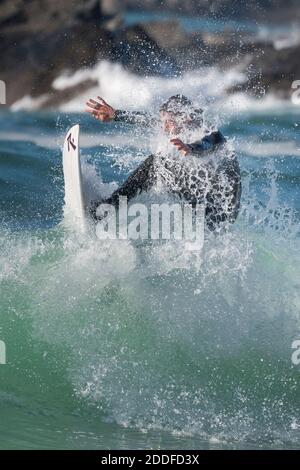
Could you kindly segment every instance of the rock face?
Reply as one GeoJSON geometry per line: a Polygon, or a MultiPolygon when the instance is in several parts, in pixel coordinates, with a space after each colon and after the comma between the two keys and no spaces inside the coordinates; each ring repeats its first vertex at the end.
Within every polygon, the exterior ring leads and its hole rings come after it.
{"type": "Polygon", "coordinates": [[[99,2],[93,2],[93,6],[89,1],[89,8],[80,9],[79,3],[71,0],[67,0],[63,2],[59,2],[59,0],[47,1],[48,2],[35,0],[28,2],[20,0],[5,0],[1,2],[0,17],[0,25],[2,34],[7,31],[12,32],[49,32],[59,28],[65,25],[69,25],[73,23],[82,16],[91,17],[95,16],[97,22],[100,18],[100,6],[99,2]]]}
{"type": "Polygon", "coordinates": [[[100,2],[96,0],[88,1],[82,7],[82,2],[71,0],[60,1],[56,0],[33,0],[29,2],[24,0],[5,0],[0,3],[0,39],[1,61],[1,78],[7,82],[7,100],[9,104],[27,94],[38,96],[49,91],[53,80],[64,69],[76,70],[86,64],[93,64],[96,59],[96,45],[102,46],[103,55],[108,56],[110,52],[110,33],[100,27],[102,19],[101,6],[100,2]]]}
{"type": "Polygon", "coordinates": [[[134,25],[134,26],[126,28],[118,32],[115,36],[115,40],[116,44],[115,49],[115,56],[118,61],[135,73],[150,75],[155,75],[172,76],[179,73],[180,69],[178,65],[175,57],[172,58],[165,48],[160,45],[150,29],[143,25],[134,25]]]}
{"type": "Polygon", "coordinates": [[[33,0],[29,2],[24,0],[1,0],[0,5],[0,31],[1,79],[7,83],[7,103],[10,104],[26,95],[36,97],[47,93],[54,97],[48,102],[56,102],[54,96],[57,92],[52,89],[52,81],[64,71],[75,71],[84,67],[91,67],[101,59],[105,59],[120,62],[135,73],[154,74],[171,74],[179,71],[175,60],[168,55],[147,32],[142,26],[134,26],[130,28],[122,28],[121,3],[117,0],[88,0],[84,3],[80,0],[33,0]]]}
{"type": "MultiPolygon", "coordinates": [[[[184,71],[206,65],[217,65],[223,69],[236,65],[247,73],[248,78],[242,89],[256,95],[265,89],[274,91],[286,97],[290,95],[292,82],[300,77],[300,72],[297,60],[300,46],[287,48],[277,51],[271,43],[258,42],[256,38],[229,30],[220,34],[204,33],[200,32],[190,33],[185,32],[176,21],[154,22],[125,27],[122,22],[122,7],[125,3],[120,0],[66,0],[0,0],[0,42],[1,64],[0,79],[5,81],[7,86],[7,103],[11,104],[26,95],[43,98],[41,106],[48,107],[55,107],[96,84],[92,80],[87,80],[63,90],[55,90],[52,85],[53,81],[64,72],[74,72],[85,67],[91,67],[102,59],[118,62],[131,71],[138,74],[172,76],[184,71]]],[[[179,3],[196,11],[205,6],[211,8],[220,8],[220,1],[201,0],[179,3]]],[[[264,9],[271,2],[254,0],[264,9]]],[[[178,5],[178,0],[170,0],[165,3],[170,7],[178,5]]],[[[239,2],[239,12],[243,11],[241,4],[249,5],[250,2],[239,2]]],[[[150,0],[144,4],[154,7],[155,0],[150,0]]],[[[229,3],[224,0],[221,8],[229,7],[229,3]]],[[[285,0],[286,5],[294,0],[285,0]]],[[[233,92],[238,89],[232,89],[228,92],[233,92]]]]}
{"type": "Polygon", "coordinates": [[[50,92],[53,80],[64,70],[74,71],[85,66],[92,66],[97,61],[97,52],[101,47],[102,58],[109,58],[111,50],[110,45],[110,36],[108,32],[80,25],[75,25],[60,30],[38,35],[38,39],[33,34],[16,34],[0,37],[2,50],[10,52],[4,56],[2,51],[2,65],[1,78],[7,83],[7,100],[9,104],[29,93],[34,97],[50,92]],[[84,41],[77,40],[84,35],[84,41]]]}
{"type": "Polygon", "coordinates": [[[300,64],[298,60],[300,52],[300,45],[282,50],[276,50],[270,45],[265,47],[262,52],[251,60],[251,67],[248,71],[248,78],[246,82],[240,86],[231,89],[230,92],[240,91],[244,91],[254,96],[260,96],[262,93],[271,92],[282,98],[289,99],[292,94],[292,83],[300,77],[300,64]]]}

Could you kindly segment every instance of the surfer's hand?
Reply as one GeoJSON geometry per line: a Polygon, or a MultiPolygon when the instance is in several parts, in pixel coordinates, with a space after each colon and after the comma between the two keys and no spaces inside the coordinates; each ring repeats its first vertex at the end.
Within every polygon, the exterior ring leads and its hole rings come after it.
{"type": "Polygon", "coordinates": [[[176,138],[173,139],[172,138],[170,142],[177,147],[178,150],[184,153],[184,155],[191,153],[191,150],[189,146],[181,141],[180,139],[176,138]]]}
{"type": "Polygon", "coordinates": [[[97,100],[91,99],[88,100],[86,104],[86,111],[92,115],[93,116],[98,120],[102,122],[109,122],[115,119],[115,110],[109,105],[99,96],[98,95],[97,100]]]}

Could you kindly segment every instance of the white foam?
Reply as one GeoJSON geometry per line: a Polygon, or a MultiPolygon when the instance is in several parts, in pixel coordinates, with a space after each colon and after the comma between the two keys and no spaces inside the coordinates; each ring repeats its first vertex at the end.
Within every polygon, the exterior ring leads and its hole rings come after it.
{"type": "Polygon", "coordinates": [[[298,24],[294,23],[296,24],[289,25],[289,28],[284,27],[274,28],[270,29],[269,27],[261,27],[259,31],[258,36],[261,40],[268,42],[271,40],[276,50],[280,50],[297,46],[300,42],[300,33],[298,24]]]}
{"type": "Polygon", "coordinates": [[[267,157],[300,157],[300,148],[295,141],[273,142],[250,142],[244,141],[236,145],[237,150],[246,154],[250,156],[267,157]]]}
{"type": "MultiPolygon", "coordinates": [[[[171,94],[182,93],[192,98],[196,105],[214,107],[218,113],[253,112],[271,111],[282,112],[289,110],[298,114],[300,111],[300,107],[290,102],[282,100],[272,95],[268,95],[259,99],[252,98],[243,93],[228,95],[226,90],[235,85],[243,83],[246,77],[238,68],[234,67],[224,72],[215,67],[203,67],[197,70],[187,72],[178,78],[145,77],[134,74],[126,70],[119,64],[101,60],[97,65],[91,68],[83,68],[72,74],[65,72],[53,81],[53,88],[57,90],[63,90],[70,86],[74,86],[86,80],[97,81],[97,85],[90,88],[69,101],[59,106],[59,110],[65,112],[84,112],[86,101],[91,97],[100,95],[114,107],[118,109],[156,110],[159,104],[171,94]]],[[[27,96],[18,101],[10,108],[14,111],[24,110],[36,110],[46,101],[47,94],[35,99],[27,96]]]]}
{"type": "MultiPolygon", "coordinates": [[[[83,149],[95,146],[118,147],[129,146],[140,150],[148,147],[147,139],[140,136],[139,138],[135,134],[125,135],[120,133],[114,134],[91,134],[82,132],[80,138],[80,147],[83,149]]],[[[31,142],[43,147],[53,149],[58,147],[62,147],[64,136],[57,137],[56,135],[52,137],[52,136],[39,135],[29,132],[0,132],[0,140],[31,142]]]]}
{"type": "Polygon", "coordinates": [[[265,95],[258,99],[245,94],[245,93],[240,92],[234,94],[225,96],[224,100],[217,107],[216,112],[225,113],[226,115],[235,113],[264,114],[276,113],[277,115],[289,113],[298,116],[300,113],[300,106],[294,105],[290,99],[290,101],[281,99],[273,94],[272,93],[265,95]]]}
{"type": "Polygon", "coordinates": [[[85,101],[91,96],[99,94],[107,100],[113,106],[117,108],[132,109],[150,109],[156,107],[158,102],[172,94],[179,93],[183,93],[191,97],[199,104],[207,103],[212,99],[221,98],[226,88],[234,84],[241,83],[245,78],[237,69],[231,69],[226,74],[213,67],[204,67],[196,71],[188,72],[177,78],[147,77],[142,77],[126,71],[120,64],[115,64],[105,61],[101,61],[97,66],[89,70],[85,69],[77,72],[72,76],[63,75],[54,82],[55,87],[62,89],[83,79],[90,79],[97,80],[99,85],[98,89],[92,89],[85,92],[59,108],[63,111],[83,111],[85,101]]]}
{"type": "Polygon", "coordinates": [[[31,96],[27,95],[25,96],[19,100],[18,100],[12,105],[10,109],[13,111],[18,111],[23,110],[34,111],[40,109],[41,107],[47,99],[49,95],[42,95],[36,98],[32,98],[31,96]]]}

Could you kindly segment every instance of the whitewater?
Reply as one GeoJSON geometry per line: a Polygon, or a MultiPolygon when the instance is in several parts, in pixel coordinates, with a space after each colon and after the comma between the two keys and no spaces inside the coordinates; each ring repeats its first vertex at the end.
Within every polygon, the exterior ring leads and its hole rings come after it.
{"type": "Polygon", "coordinates": [[[292,448],[300,445],[300,367],[292,363],[292,342],[300,337],[300,212],[299,107],[268,96],[255,101],[241,94],[228,97],[225,89],[245,78],[235,69],[222,74],[215,68],[201,69],[177,78],[141,78],[127,72],[120,65],[102,61],[96,67],[56,78],[57,90],[76,83],[84,77],[98,80],[98,87],[62,106],[59,112],[40,112],[29,96],[15,104],[12,113],[0,113],[0,152],[0,340],[6,341],[7,365],[0,365],[0,448],[273,448],[292,448]],[[105,126],[93,121],[82,112],[86,98],[99,94],[117,108],[155,110],[164,99],[177,92],[182,92],[204,107],[206,123],[222,130],[238,153],[242,174],[243,192],[240,216],[228,233],[218,236],[207,234],[202,252],[187,252],[181,243],[171,242],[162,245],[137,243],[127,240],[102,241],[79,233],[63,222],[64,198],[61,147],[65,133],[74,123],[80,123],[82,131],[81,143],[85,180],[96,194],[110,194],[153,149],[153,136],[150,131],[114,123],[105,126]]]}

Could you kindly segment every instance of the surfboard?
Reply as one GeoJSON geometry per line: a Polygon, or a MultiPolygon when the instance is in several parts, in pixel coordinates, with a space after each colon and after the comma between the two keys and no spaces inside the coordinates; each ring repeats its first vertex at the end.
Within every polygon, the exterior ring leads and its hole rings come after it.
{"type": "Polygon", "coordinates": [[[79,141],[80,129],[80,125],[74,125],[68,132],[65,138],[63,150],[63,166],[65,189],[65,214],[68,218],[72,217],[79,226],[85,227],[87,216],[87,201],[85,201],[83,186],[79,141]]]}

